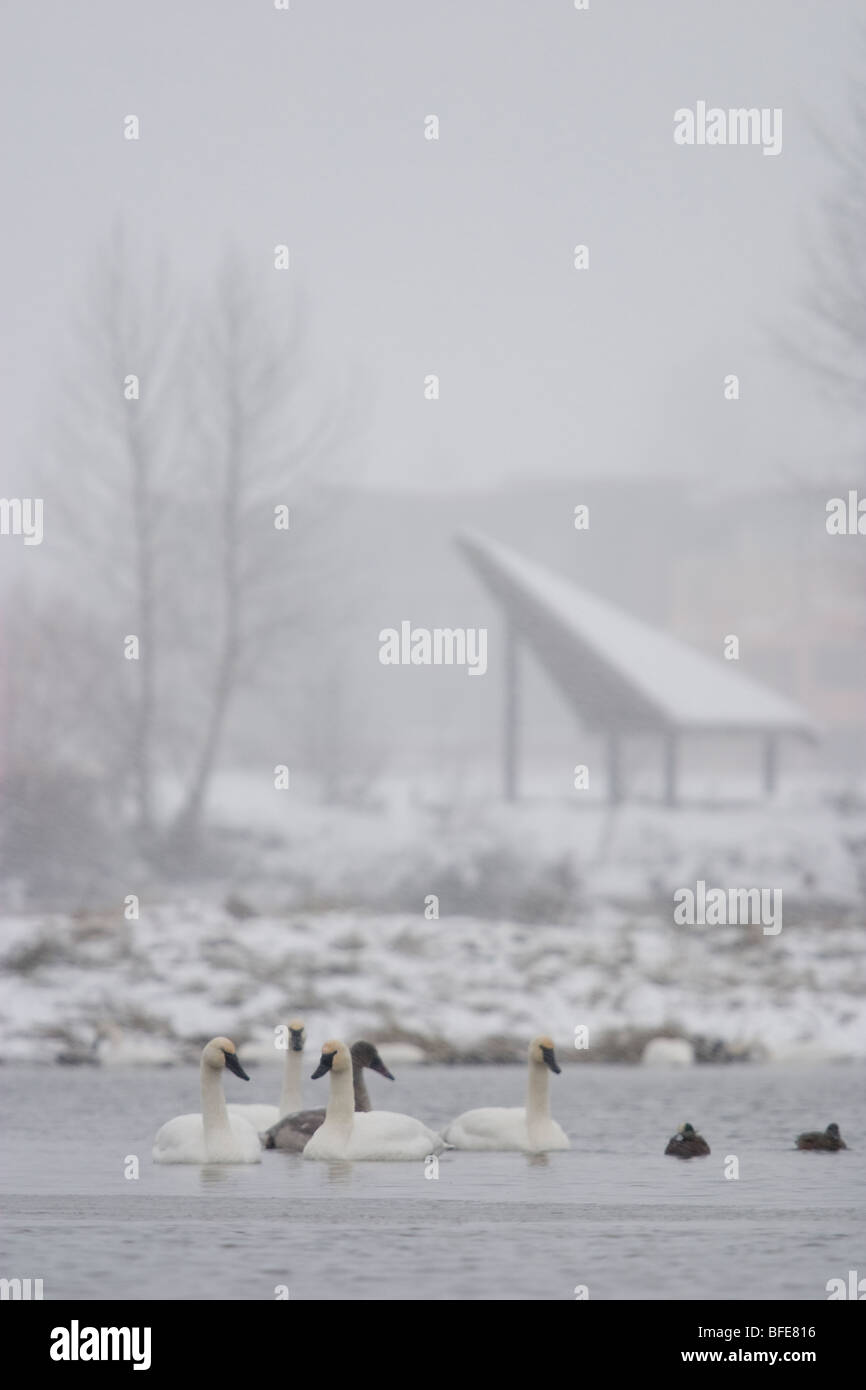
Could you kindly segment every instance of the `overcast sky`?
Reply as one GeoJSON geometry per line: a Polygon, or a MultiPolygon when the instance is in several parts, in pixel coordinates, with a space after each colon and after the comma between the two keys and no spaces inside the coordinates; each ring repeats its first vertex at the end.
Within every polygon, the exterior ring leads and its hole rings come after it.
{"type": "Polygon", "coordinates": [[[292,0],[290,13],[275,11],[270,0],[46,0],[5,0],[2,22],[3,255],[0,259],[6,372],[1,388],[7,480],[40,439],[40,417],[50,412],[61,332],[93,257],[119,214],[152,246],[165,246],[184,275],[205,275],[228,242],[241,246],[272,276],[272,247],[285,241],[314,312],[319,370],[336,381],[362,379],[370,410],[368,483],[415,488],[495,485],[514,476],[677,473],[703,479],[770,480],[792,462],[802,470],[857,441],[767,342],[809,277],[809,245],[821,231],[821,200],[833,186],[809,129],[815,118],[842,140],[848,126],[857,0],[729,0],[723,5],[702,0],[592,0],[589,13],[576,12],[570,0],[292,0]],[[679,148],[673,143],[673,111],[701,100],[720,106],[782,107],[784,148],[776,159],[755,148],[679,148]],[[741,375],[741,401],[724,403],[721,380],[728,371],[741,375]],[[421,383],[426,372],[440,373],[442,399],[425,403],[421,383]],[[141,120],[141,140],[123,140],[122,119],[132,112],[141,120]],[[590,246],[590,271],[572,269],[572,246],[590,246]],[[439,142],[424,140],[424,118],[433,113],[442,122],[439,142]]]}

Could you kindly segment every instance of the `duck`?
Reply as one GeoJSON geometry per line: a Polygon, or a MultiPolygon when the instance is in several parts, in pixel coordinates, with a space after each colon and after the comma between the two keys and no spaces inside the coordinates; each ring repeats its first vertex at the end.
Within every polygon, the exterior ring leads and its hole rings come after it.
{"type": "MultiPolygon", "coordinates": [[[[310,1138],[324,1122],[327,1111],[323,1108],[302,1110],[286,1115],[260,1136],[265,1148],[302,1152],[310,1138]]],[[[393,1081],[393,1075],[384,1064],[376,1047],[367,1041],[359,1040],[353,1044],[350,1050],[354,1097],[354,1109],[357,1114],[371,1111],[370,1101],[363,1072],[366,1067],[393,1081]]]]}
{"type": "Polygon", "coordinates": [[[664,1153],[673,1156],[683,1159],[709,1155],[711,1151],[707,1141],[699,1134],[695,1130],[689,1122],[680,1126],[676,1134],[669,1140],[664,1153]]]}
{"type": "Polygon", "coordinates": [[[303,1150],[303,1158],[324,1161],[420,1161],[441,1152],[446,1146],[441,1136],[410,1116],[388,1111],[355,1112],[351,1054],[345,1044],[338,1040],[329,1040],[323,1046],[319,1064],[312,1075],[312,1080],[328,1074],[330,1079],[330,1094],[324,1122],[313,1133],[303,1150]]]}
{"type": "Polygon", "coordinates": [[[519,1108],[493,1107],[475,1109],[462,1113],[447,1126],[443,1136],[447,1143],[458,1149],[469,1150],[543,1152],[570,1149],[570,1141],[558,1123],[551,1118],[549,1103],[549,1073],[559,1075],[561,1071],[556,1059],[553,1041],[545,1034],[532,1039],[528,1051],[528,1085],[526,1106],[519,1108]]]}
{"type": "Polygon", "coordinates": [[[288,1023],[289,1044],[286,1050],[279,1105],[255,1104],[229,1104],[228,1109],[229,1115],[245,1119],[253,1126],[257,1133],[267,1130],[287,1114],[300,1111],[303,1102],[302,1090],[303,1051],[306,1038],[304,1022],[300,1019],[293,1019],[288,1023]]]}
{"type": "Polygon", "coordinates": [[[223,1091],[222,1074],[226,1067],[244,1081],[250,1080],[240,1063],[234,1043],[226,1037],[217,1036],[205,1045],[201,1055],[201,1113],[187,1114],[173,1118],[162,1126],[155,1137],[152,1153],[154,1163],[185,1163],[198,1164],[215,1163],[238,1164],[257,1163],[261,1161],[261,1145],[255,1128],[244,1118],[229,1116],[223,1091]]]}
{"type": "Polygon", "coordinates": [[[796,1140],[796,1148],[802,1150],[809,1150],[831,1152],[848,1149],[841,1136],[838,1124],[833,1123],[827,1126],[824,1132],[814,1131],[801,1133],[796,1140]]]}

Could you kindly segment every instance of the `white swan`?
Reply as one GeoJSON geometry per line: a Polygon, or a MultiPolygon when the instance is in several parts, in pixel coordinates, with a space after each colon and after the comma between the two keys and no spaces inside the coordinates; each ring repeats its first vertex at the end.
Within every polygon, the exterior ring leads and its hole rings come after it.
{"type": "Polygon", "coordinates": [[[261,1148],[257,1132],[245,1119],[229,1116],[222,1088],[222,1072],[226,1066],[241,1079],[250,1080],[240,1064],[233,1042],[226,1037],[216,1037],[206,1045],[201,1055],[201,1113],[181,1115],[165,1123],[155,1137],[152,1155],[155,1163],[256,1163],[261,1161],[261,1148]]]}
{"type": "Polygon", "coordinates": [[[382,1111],[355,1113],[351,1055],[347,1047],[340,1041],[329,1041],[324,1044],[319,1065],[313,1074],[313,1080],[330,1071],[330,1094],[324,1122],[310,1138],[303,1151],[304,1158],[330,1161],[334,1160],[405,1161],[422,1160],[430,1155],[439,1153],[445,1146],[441,1137],[413,1118],[396,1112],[382,1111]]]}
{"type": "Polygon", "coordinates": [[[302,1083],[303,1051],[305,1040],[305,1028],[301,1019],[294,1019],[288,1024],[289,1036],[289,1045],[286,1050],[280,1099],[278,1106],[263,1104],[229,1104],[228,1111],[230,1116],[246,1119],[259,1132],[266,1131],[284,1116],[299,1111],[302,1106],[302,1083]]]}
{"type": "MultiPolygon", "coordinates": [[[[303,1110],[285,1115],[259,1137],[265,1148],[296,1152],[302,1152],[312,1135],[325,1122],[326,1110],[322,1108],[303,1110]]],[[[349,1049],[352,1062],[354,1105],[355,1112],[368,1112],[372,1109],[363,1072],[366,1067],[393,1081],[393,1076],[383,1062],[376,1046],[364,1040],[359,1040],[349,1049]]]]}
{"type": "Polygon", "coordinates": [[[467,1111],[453,1120],[444,1132],[445,1141],[459,1150],[519,1150],[534,1153],[570,1148],[570,1142],[562,1129],[550,1116],[549,1099],[549,1071],[560,1074],[552,1040],[545,1035],[533,1039],[529,1047],[527,1104],[525,1108],[488,1107],[467,1111]]]}

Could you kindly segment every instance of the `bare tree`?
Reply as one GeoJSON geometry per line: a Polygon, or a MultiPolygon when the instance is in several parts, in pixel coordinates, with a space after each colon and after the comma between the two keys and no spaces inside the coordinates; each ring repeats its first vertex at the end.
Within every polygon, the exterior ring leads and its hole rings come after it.
{"type": "Polygon", "coordinates": [[[196,530],[210,560],[208,607],[212,622],[211,669],[200,739],[173,829],[180,850],[198,837],[207,792],[220,756],[231,707],[240,687],[268,690],[273,672],[287,673],[286,659],[275,659],[274,646],[290,643],[296,663],[302,658],[306,636],[324,620],[326,593],[336,581],[337,559],[332,522],[339,498],[340,469],[346,458],[347,414],[345,408],[315,409],[307,373],[308,337],[303,309],[296,296],[285,319],[278,303],[264,293],[252,272],[231,256],[218,279],[214,305],[201,315],[196,387],[200,487],[210,495],[210,521],[196,530]]]}
{"type": "Polygon", "coordinates": [[[200,836],[212,777],[224,756],[232,711],[240,692],[260,700],[268,717],[286,681],[299,678],[308,638],[320,630],[339,562],[333,524],[343,460],[348,460],[346,408],[317,409],[308,367],[310,352],[306,318],[297,299],[275,293],[272,282],[229,257],[214,283],[196,294],[182,294],[163,266],[145,275],[142,261],[118,235],[96,269],[73,341],[75,367],[68,376],[59,442],[49,455],[43,490],[57,542],[45,603],[70,614],[63,646],[70,668],[91,674],[92,708],[78,719],[81,733],[87,725],[88,758],[127,795],[140,845],[163,863],[185,861],[200,836]],[[123,662],[122,640],[133,633],[139,641],[139,660],[123,662]],[[278,527],[277,507],[289,508],[289,531],[278,527]]]}
{"type": "MultiPolygon", "coordinates": [[[[119,228],[95,265],[79,316],[73,326],[69,356],[73,365],[66,378],[56,443],[50,451],[43,489],[52,519],[52,553],[56,559],[54,578],[59,594],[77,595],[81,604],[98,612],[103,639],[109,632],[119,661],[123,637],[133,634],[139,641],[139,657],[120,708],[99,697],[102,689],[117,691],[106,671],[94,692],[95,704],[113,730],[120,719],[125,726],[124,782],[130,787],[138,832],[145,840],[153,834],[156,724],[160,610],[165,604],[166,558],[170,543],[160,502],[176,460],[180,426],[177,407],[183,324],[176,291],[165,265],[147,268],[119,228]]],[[[77,662],[89,668],[95,655],[96,632],[84,646],[78,631],[77,662]]]]}
{"type": "MultiPolygon", "coordinates": [[[[858,413],[866,409],[866,85],[861,79],[851,84],[849,128],[842,140],[817,126],[812,129],[834,187],[823,207],[821,234],[814,238],[810,256],[810,276],[801,300],[802,309],[798,324],[784,342],[789,353],[813,376],[818,373],[824,390],[853,406],[858,413]]],[[[862,65],[866,71],[866,27],[858,33],[862,65]]]]}
{"type": "MultiPolygon", "coordinates": [[[[821,210],[821,232],[812,236],[809,274],[792,326],[784,332],[778,345],[803,371],[810,387],[829,403],[849,414],[858,435],[866,430],[866,83],[862,78],[851,83],[847,133],[840,138],[814,123],[813,133],[828,172],[831,189],[821,210]]],[[[860,547],[839,546],[830,552],[818,542],[811,509],[799,516],[797,553],[803,559],[794,577],[799,622],[823,608],[844,634],[841,606],[850,614],[851,634],[838,640],[860,641],[866,629],[866,604],[863,600],[866,556],[860,547]]],[[[837,442],[843,430],[827,427],[827,446],[805,466],[787,462],[785,472],[806,493],[823,481],[847,473],[850,487],[858,485],[862,496],[866,480],[862,445],[853,459],[841,457],[837,442]]],[[[857,32],[860,69],[866,73],[866,25],[857,32]]]]}

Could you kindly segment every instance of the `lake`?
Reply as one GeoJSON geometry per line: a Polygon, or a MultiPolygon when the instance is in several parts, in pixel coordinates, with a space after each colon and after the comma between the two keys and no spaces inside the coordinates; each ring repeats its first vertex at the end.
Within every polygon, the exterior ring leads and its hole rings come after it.
{"type": "MultiPolygon", "coordinates": [[[[434,1180],[420,1163],[322,1165],[280,1152],[264,1152],[261,1165],[226,1167],[155,1166],[150,1157],[153,1135],[165,1119],[199,1107],[197,1069],[42,1068],[2,1066],[4,1120],[0,1154],[2,1277],[42,1278],[45,1299],[272,1299],[285,1287],[291,1299],[452,1300],[572,1300],[581,1285],[592,1299],[825,1299],[827,1280],[866,1272],[866,1089],[857,1064],[810,1067],[707,1066],[675,1071],[576,1064],[551,1079],[552,1112],[572,1138],[573,1150],[538,1158],[515,1153],[444,1153],[434,1180]],[[662,1155],[667,1139],[684,1120],[693,1123],[712,1145],[711,1157],[684,1163],[662,1155]],[[795,1133],[837,1121],[851,1150],[838,1154],[799,1153],[792,1145],[795,1133]],[[139,1178],[124,1177],[130,1155],[139,1158],[139,1178]],[[731,1157],[738,1160],[739,1179],[724,1177],[731,1157]]],[[[373,1105],[408,1112],[436,1128],[471,1105],[523,1103],[523,1067],[404,1067],[394,1084],[374,1075],[369,1080],[373,1105]]],[[[225,1076],[229,1101],[276,1100],[279,1071],[257,1066],[249,1087],[225,1076]]],[[[326,1099],[326,1083],[308,1082],[306,1104],[326,1099]]]]}

